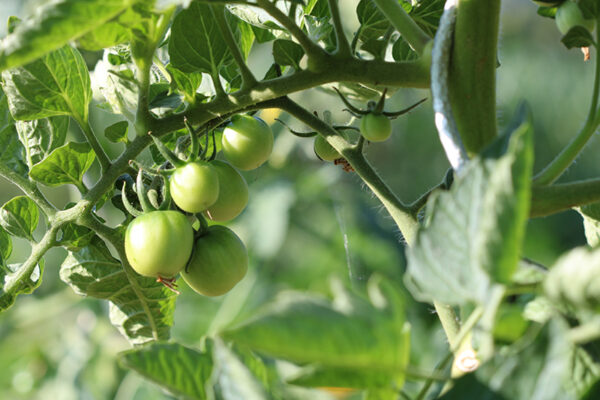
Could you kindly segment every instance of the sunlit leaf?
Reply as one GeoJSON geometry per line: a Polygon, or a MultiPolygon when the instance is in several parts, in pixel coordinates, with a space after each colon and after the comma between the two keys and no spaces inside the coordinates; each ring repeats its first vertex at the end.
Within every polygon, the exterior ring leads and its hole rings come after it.
{"type": "Polygon", "coordinates": [[[5,203],[0,210],[0,225],[9,233],[13,235],[31,240],[33,240],[33,233],[38,224],[39,216],[38,206],[29,198],[25,196],[18,196],[5,203]]]}
{"type": "Polygon", "coordinates": [[[65,184],[73,184],[79,187],[82,183],[84,174],[92,164],[95,159],[95,154],[87,142],[68,142],[67,144],[54,150],[47,158],[32,167],[30,173],[31,178],[47,186],[59,186],[65,184]]]}

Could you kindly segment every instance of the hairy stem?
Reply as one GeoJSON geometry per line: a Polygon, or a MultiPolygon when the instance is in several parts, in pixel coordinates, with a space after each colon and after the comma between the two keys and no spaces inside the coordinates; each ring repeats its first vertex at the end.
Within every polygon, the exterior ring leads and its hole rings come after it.
{"type": "Polygon", "coordinates": [[[402,36],[419,55],[421,55],[426,45],[431,39],[415,22],[404,10],[401,5],[397,0],[374,0],[375,3],[385,16],[389,19],[391,23],[399,32],[402,36]]]}
{"type": "Polygon", "coordinates": [[[600,201],[600,179],[593,179],[568,183],[551,185],[552,186],[541,186],[532,188],[532,200],[530,212],[530,217],[538,217],[545,216],[568,210],[574,207],[588,204],[600,201]]]}

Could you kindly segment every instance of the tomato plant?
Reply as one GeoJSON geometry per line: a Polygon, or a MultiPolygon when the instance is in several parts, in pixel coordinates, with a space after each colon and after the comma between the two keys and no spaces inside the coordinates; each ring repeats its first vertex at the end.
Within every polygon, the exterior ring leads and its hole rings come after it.
{"type": "Polygon", "coordinates": [[[216,225],[208,228],[195,242],[193,255],[185,269],[181,274],[186,283],[198,293],[207,296],[220,296],[231,290],[246,274],[248,267],[248,256],[244,244],[232,230],[223,226],[216,225]]]}
{"type": "MultiPolygon", "coordinates": [[[[40,0],[33,15],[10,18],[0,46],[0,198],[0,366],[0,398],[47,398],[57,393],[70,398],[141,398],[238,399],[457,399],[575,400],[600,398],[600,290],[600,168],[592,139],[600,126],[600,8],[597,0],[516,2],[495,0],[112,0],[40,0]],[[76,306],[59,279],[88,300],[76,306]],[[116,354],[118,334],[130,343],[132,349],[116,354]],[[389,138],[394,129],[398,139],[371,147],[389,138]],[[188,284],[176,291],[178,275],[188,284]],[[501,31],[507,46],[497,47],[501,31]],[[116,358],[124,369],[115,374],[116,358]],[[564,35],[559,39],[552,17],[564,35]]],[[[31,1],[4,0],[2,10],[31,10],[31,1]]]]}

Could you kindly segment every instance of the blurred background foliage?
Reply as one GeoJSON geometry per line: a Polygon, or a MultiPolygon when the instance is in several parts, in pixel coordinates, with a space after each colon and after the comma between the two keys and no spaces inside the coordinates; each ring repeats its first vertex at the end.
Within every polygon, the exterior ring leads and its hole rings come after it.
{"type": "MultiPolygon", "coordinates": [[[[182,293],[178,299],[172,338],[184,344],[197,346],[202,336],[249,314],[280,291],[289,288],[329,295],[331,282],[342,282],[360,289],[375,270],[400,281],[404,268],[403,244],[397,229],[376,200],[351,173],[344,173],[340,167],[319,162],[312,152],[312,140],[294,137],[273,118],[279,117],[277,110],[264,110],[261,116],[271,122],[276,136],[275,149],[269,164],[246,174],[251,193],[249,207],[231,226],[245,240],[251,256],[250,274],[231,293],[221,298],[211,299],[198,296],[182,284],[182,293]]],[[[129,345],[108,322],[106,302],[77,297],[57,276],[66,251],[54,248],[48,255],[43,284],[33,295],[21,297],[15,306],[0,316],[0,399],[169,399],[159,389],[116,364],[115,355],[129,345]]],[[[508,122],[519,101],[527,100],[533,109],[536,133],[536,171],[546,164],[570,139],[583,123],[591,94],[593,63],[584,63],[579,50],[568,50],[559,43],[560,35],[552,20],[536,16],[536,6],[529,0],[505,0],[503,4],[499,49],[498,90],[499,125],[508,122]]],[[[442,179],[448,166],[435,132],[430,100],[410,114],[394,121],[394,137],[384,144],[372,144],[367,149],[368,157],[383,177],[404,201],[411,201],[442,179]]],[[[566,249],[585,244],[581,219],[574,211],[530,221],[524,255],[548,266],[566,249]]],[[[429,306],[408,301],[408,318],[413,326],[411,364],[425,370],[431,369],[446,346],[441,329],[429,306]]],[[[347,123],[350,119],[337,97],[317,89],[294,95],[295,99],[317,111],[331,110],[336,123],[347,123]]],[[[577,162],[563,177],[563,181],[600,176],[600,143],[594,139],[577,162]]],[[[26,18],[42,1],[22,0],[1,0],[0,20],[5,21],[11,14],[26,18]]],[[[422,90],[399,90],[385,105],[391,110],[402,108],[429,94],[422,90]]],[[[259,77],[271,62],[269,45],[257,45],[249,62],[259,77]]],[[[62,206],[78,197],[75,188],[42,189],[54,204],[62,206]]],[[[342,11],[348,34],[357,29],[356,0],[342,0],[342,11]]],[[[92,105],[91,118],[96,132],[121,119],[92,105]]],[[[22,261],[30,251],[26,242],[15,239],[15,247],[10,262],[22,261]]],[[[18,189],[0,179],[0,198],[1,204],[19,194],[18,189]]],[[[107,204],[99,213],[115,226],[123,215],[107,204]]],[[[118,155],[122,148],[104,140],[104,145],[112,156],[118,155]]],[[[86,52],[85,56],[91,69],[100,55],[86,52]]],[[[72,139],[83,140],[75,125],[71,124],[72,139]]],[[[90,183],[97,179],[98,169],[96,165],[87,178],[90,183]]],[[[282,115],[287,123],[300,131],[304,127],[282,115]]],[[[3,25],[0,36],[7,34],[3,25]]]]}

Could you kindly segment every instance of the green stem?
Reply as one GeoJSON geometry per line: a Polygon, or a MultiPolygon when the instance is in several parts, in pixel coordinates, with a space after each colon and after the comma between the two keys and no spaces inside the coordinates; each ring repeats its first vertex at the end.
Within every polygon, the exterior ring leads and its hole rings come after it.
{"type": "Polygon", "coordinates": [[[88,120],[80,120],[79,118],[75,118],[85,136],[87,141],[90,145],[96,156],[103,172],[104,172],[110,167],[111,161],[98,141],[88,120]]]}
{"type": "Polygon", "coordinates": [[[458,6],[453,48],[449,73],[450,97],[454,118],[467,152],[471,155],[477,154],[497,136],[496,101],[496,92],[495,88],[497,60],[497,45],[499,24],[500,0],[458,0],[458,6]]]}
{"type": "Polygon", "coordinates": [[[149,96],[150,80],[151,62],[145,59],[136,61],[136,78],[138,82],[138,100],[135,125],[137,135],[140,136],[145,135],[148,131],[147,122],[152,118],[149,109],[149,96]]]}
{"type": "Polygon", "coordinates": [[[426,45],[431,39],[404,10],[401,5],[397,0],[374,0],[375,3],[385,16],[389,19],[391,23],[399,32],[402,36],[419,55],[421,55],[426,45]]]}
{"type": "Polygon", "coordinates": [[[11,169],[4,164],[0,163],[0,176],[1,176],[15,185],[24,193],[37,204],[37,205],[47,217],[53,217],[56,212],[56,208],[52,205],[40,191],[35,183],[27,179],[11,169]]]}
{"type": "MultiPolygon", "coordinates": [[[[596,50],[596,64],[595,75],[591,105],[586,121],[583,127],[562,151],[554,158],[552,162],[541,171],[538,175],[534,177],[534,185],[547,185],[552,183],[558,179],[577,157],[590,139],[596,131],[600,122],[600,113],[597,109],[600,84],[600,61],[599,52],[596,50]]],[[[600,43],[600,28],[595,30],[597,34],[596,43],[600,43]]],[[[600,18],[598,18],[598,24],[600,24],[600,18]]]]}
{"type": "Polygon", "coordinates": [[[153,58],[153,62],[154,64],[158,69],[170,85],[172,81],[171,75],[162,61],[155,55],[153,58]]]}
{"type": "Polygon", "coordinates": [[[592,179],[548,186],[533,187],[530,214],[531,217],[538,217],[550,215],[576,207],[600,201],[600,179],[592,179]]]}
{"type": "Polygon", "coordinates": [[[293,101],[286,97],[279,100],[279,107],[292,115],[322,135],[350,164],[358,175],[378,198],[392,217],[409,245],[414,241],[415,236],[418,226],[418,222],[408,209],[378,175],[365,158],[361,151],[357,149],[340,136],[335,129],[293,101]]]}
{"type": "Polygon", "coordinates": [[[341,56],[350,57],[352,53],[349,43],[344,33],[344,28],[341,19],[340,12],[338,4],[338,0],[328,0],[328,3],[333,22],[335,32],[336,36],[336,45],[337,49],[336,54],[341,56]]]}
{"type": "Polygon", "coordinates": [[[222,37],[232,54],[242,76],[242,88],[246,88],[255,84],[256,80],[253,74],[248,67],[240,49],[235,40],[230,28],[225,19],[225,7],[222,5],[214,5],[210,7],[221,32],[222,37]]]}

